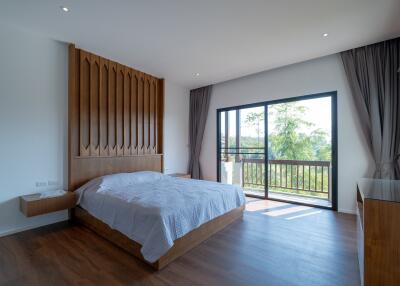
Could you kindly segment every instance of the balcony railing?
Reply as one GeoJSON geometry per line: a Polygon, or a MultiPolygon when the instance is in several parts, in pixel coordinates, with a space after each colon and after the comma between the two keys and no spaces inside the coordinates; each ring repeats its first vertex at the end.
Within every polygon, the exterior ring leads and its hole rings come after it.
{"type": "MultiPolygon", "coordinates": [[[[268,160],[268,186],[270,191],[305,195],[318,196],[330,200],[330,191],[331,161],[311,161],[289,160],[268,160]]],[[[263,189],[265,185],[265,166],[264,159],[250,159],[242,158],[242,184],[244,188],[263,189]]]]}

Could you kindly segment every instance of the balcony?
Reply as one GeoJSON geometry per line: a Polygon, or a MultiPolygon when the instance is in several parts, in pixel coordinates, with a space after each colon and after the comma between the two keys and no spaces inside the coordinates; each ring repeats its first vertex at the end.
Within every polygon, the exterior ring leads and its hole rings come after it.
{"type": "MultiPolygon", "coordinates": [[[[222,169],[237,178],[240,173],[241,178],[232,181],[229,183],[240,184],[244,189],[246,194],[264,197],[266,180],[268,181],[268,197],[281,200],[299,202],[309,204],[324,206],[331,206],[331,161],[312,161],[290,160],[268,160],[268,173],[266,177],[265,172],[265,163],[263,159],[236,158],[235,162],[226,161],[222,163],[224,165],[222,169]]],[[[223,178],[223,181],[229,182],[229,178],[223,178]]]]}

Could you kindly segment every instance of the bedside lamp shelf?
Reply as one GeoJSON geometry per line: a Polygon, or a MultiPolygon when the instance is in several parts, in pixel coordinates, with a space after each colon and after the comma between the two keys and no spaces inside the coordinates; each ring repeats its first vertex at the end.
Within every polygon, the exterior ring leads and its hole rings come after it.
{"type": "Polygon", "coordinates": [[[75,193],[71,192],[67,192],[63,193],[56,193],[52,195],[43,196],[43,194],[39,193],[21,196],[19,199],[20,201],[20,209],[23,214],[28,217],[49,213],[57,211],[69,209],[74,207],[76,203],[76,198],[75,193]]]}
{"type": "Polygon", "coordinates": [[[183,173],[171,173],[173,174],[168,174],[169,176],[174,177],[184,178],[189,179],[191,178],[191,174],[183,173]]]}

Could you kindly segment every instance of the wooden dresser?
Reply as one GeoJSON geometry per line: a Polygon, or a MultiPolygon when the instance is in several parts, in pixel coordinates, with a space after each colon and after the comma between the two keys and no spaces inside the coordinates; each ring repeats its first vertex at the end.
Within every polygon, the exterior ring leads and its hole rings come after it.
{"type": "Polygon", "coordinates": [[[389,180],[361,179],[357,185],[357,227],[358,249],[358,256],[360,271],[362,285],[368,286],[373,285],[380,285],[384,286],[395,285],[400,285],[400,181],[389,180]]]}

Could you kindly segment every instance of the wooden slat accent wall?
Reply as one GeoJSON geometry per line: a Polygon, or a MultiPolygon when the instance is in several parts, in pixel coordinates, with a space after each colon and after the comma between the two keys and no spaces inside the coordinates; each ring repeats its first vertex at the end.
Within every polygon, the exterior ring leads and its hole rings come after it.
{"type": "MultiPolygon", "coordinates": [[[[131,166],[128,161],[128,171],[143,169],[162,169],[163,100],[164,92],[164,85],[163,80],[83,50],[77,49],[74,45],[70,45],[69,52],[69,177],[69,188],[75,187],[87,179],[84,175],[77,183],[74,173],[79,166],[74,165],[74,161],[82,159],[101,158],[108,164],[108,172],[112,173],[116,170],[121,171],[118,166],[113,168],[114,161],[103,159],[106,158],[125,157],[132,161],[140,161],[133,158],[139,156],[150,156],[150,161],[155,164],[148,166],[131,166]]],[[[147,160],[140,159],[141,165],[147,160]]],[[[94,169],[91,174],[97,174],[94,169]]],[[[89,164],[94,167],[97,164],[89,164]]]]}

